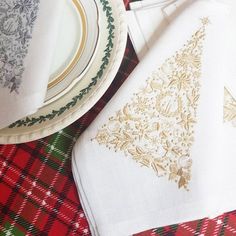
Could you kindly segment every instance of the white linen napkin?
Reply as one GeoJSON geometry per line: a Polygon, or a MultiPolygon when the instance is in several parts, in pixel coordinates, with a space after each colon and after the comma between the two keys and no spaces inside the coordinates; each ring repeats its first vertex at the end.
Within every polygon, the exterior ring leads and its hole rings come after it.
{"type": "Polygon", "coordinates": [[[217,194],[219,199],[218,206],[225,212],[231,211],[236,209],[235,193],[236,185],[235,179],[236,175],[235,169],[236,161],[235,157],[236,155],[236,96],[236,87],[235,83],[236,69],[235,65],[236,59],[235,52],[236,54],[236,33],[235,29],[236,17],[236,1],[231,2],[230,20],[229,24],[225,26],[225,30],[227,29],[230,35],[231,36],[226,39],[229,40],[225,43],[230,46],[228,48],[229,59],[228,57],[227,68],[228,72],[224,79],[225,80],[224,111],[224,123],[221,143],[219,143],[223,150],[223,154],[216,162],[219,164],[215,166],[215,176],[219,176],[215,180],[215,185],[218,185],[218,190],[217,194]]]}
{"type": "Polygon", "coordinates": [[[5,0],[0,2],[0,128],[3,128],[17,120],[33,113],[43,104],[47,87],[52,57],[54,50],[55,40],[57,36],[58,25],[63,1],[49,0],[5,0]]]}
{"type": "MultiPolygon", "coordinates": [[[[224,115],[225,124],[222,133],[222,141],[217,145],[220,145],[224,151],[224,155],[214,162],[215,175],[210,176],[214,176],[213,183],[217,185],[215,189],[220,190],[215,194],[219,197],[218,206],[218,213],[225,212],[236,209],[236,206],[234,198],[236,186],[233,181],[236,177],[234,169],[235,163],[236,120],[236,72],[235,66],[236,56],[236,47],[234,46],[236,41],[236,33],[231,29],[234,29],[236,20],[236,2],[232,0],[212,0],[217,1],[224,2],[231,5],[230,17],[231,19],[227,25],[225,25],[225,30],[228,30],[230,37],[225,38],[225,44],[229,46],[227,51],[228,57],[227,66],[228,76],[224,75],[225,92],[224,115]],[[224,177],[218,174],[223,173],[224,177]]],[[[165,12],[170,12],[176,16],[181,13],[183,6],[188,3],[189,0],[166,2],[161,5],[159,4],[160,0],[144,0],[136,4],[130,3],[130,10],[127,14],[135,17],[129,17],[129,33],[136,52],[140,60],[143,58],[148,51],[153,46],[154,38],[161,34],[160,26],[163,25],[167,26],[167,24],[175,19],[165,12]],[[152,20],[154,19],[161,19],[158,21],[152,20]],[[179,6],[175,6],[177,2],[179,6]],[[149,24],[151,20],[153,24],[149,24]],[[180,7],[182,3],[182,8],[180,7]]]]}
{"type": "Polygon", "coordinates": [[[202,0],[196,0],[190,5],[170,24],[114,97],[87,130],[80,137],[73,150],[73,162],[72,167],[79,194],[93,235],[112,236],[125,236],[156,227],[188,221],[218,214],[223,208],[218,208],[219,199],[216,193],[218,187],[215,180],[218,175],[212,167],[214,162],[222,157],[222,147],[218,144],[222,141],[223,93],[224,77],[230,76],[227,67],[229,53],[227,39],[231,35],[226,26],[230,24],[229,5],[214,1],[202,0]]]}

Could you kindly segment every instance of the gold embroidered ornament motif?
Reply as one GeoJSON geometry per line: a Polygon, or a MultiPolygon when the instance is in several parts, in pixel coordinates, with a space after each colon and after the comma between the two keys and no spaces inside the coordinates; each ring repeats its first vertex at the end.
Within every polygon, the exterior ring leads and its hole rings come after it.
{"type": "Polygon", "coordinates": [[[235,128],[236,126],[236,101],[235,99],[227,89],[225,87],[224,94],[224,122],[230,122],[235,128]]]}
{"type": "Polygon", "coordinates": [[[192,36],[190,40],[173,56],[167,59],[158,70],[153,72],[146,82],[145,87],[135,94],[131,100],[113,116],[109,118],[108,122],[99,130],[95,139],[98,143],[118,152],[123,152],[126,156],[131,158],[142,166],[148,167],[154,170],[158,177],[166,176],[169,180],[177,183],[179,188],[184,188],[188,191],[188,184],[191,178],[191,171],[192,161],[190,157],[190,150],[194,140],[194,124],[196,123],[197,107],[200,94],[201,60],[206,27],[209,22],[208,17],[201,20],[202,25],[192,36]]]}

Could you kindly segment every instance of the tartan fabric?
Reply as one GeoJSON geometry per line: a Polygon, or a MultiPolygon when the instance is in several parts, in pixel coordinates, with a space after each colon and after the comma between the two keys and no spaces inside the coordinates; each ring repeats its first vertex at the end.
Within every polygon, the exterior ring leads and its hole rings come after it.
{"type": "MultiPolygon", "coordinates": [[[[90,236],[89,227],[79,200],[73,179],[71,169],[71,163],[70,159],[73,146],[79,136],[93,120],[106,104],[118,89],[131,72],[138,62],[130,41],[128,40],[126,51],[121,67],[117,75],[109,89],[93,108],[79,120],[63,130],[46,138],[33,142],[17,145],[4,145],[0,146],[0,236],[7,236],[14,235],[18,236],[43,235],[60,236],[69,235],[90,236]]],[[[215,219],[206,219],[170,226],[160,228],[137,234],[137,236],[189,236],[204,235],[208,236],[221,235],[236,235],[236,211],[221,215],[215,219]]],[[[129,0],[124,0],[126,7],[128,7],[129,0]]]]}

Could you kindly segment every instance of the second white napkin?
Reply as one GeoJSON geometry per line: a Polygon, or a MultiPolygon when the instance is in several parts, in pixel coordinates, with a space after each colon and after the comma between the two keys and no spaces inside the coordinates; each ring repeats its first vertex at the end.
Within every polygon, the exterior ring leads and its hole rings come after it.
{"type": "Polygon", "coordinates": [[[141,60],[156,41],[162,34],[165,30],[169,23],[177,17],[187,6],[191,4],[195,0],[167,0],[163,1],[155,0],[147,1],[130,2],[130,11],[127,11],[128,26],[129,30],[129,35],[131,39],[133,45],[139,59],[141,60]]]}

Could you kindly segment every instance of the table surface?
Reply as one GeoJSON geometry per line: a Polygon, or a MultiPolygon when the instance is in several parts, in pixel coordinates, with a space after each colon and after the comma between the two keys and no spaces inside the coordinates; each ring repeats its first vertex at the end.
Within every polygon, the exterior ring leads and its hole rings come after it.
{"type": "MultiPolygon", "coordinates": [[[[75,235],[90,235],[89,227],[78,197],[71,170],[71,152],[74,144],[79,136],[94,119],[126,79],[138,62],[136,55],[129,39],[128,40],[125,55],[119,71],[110,88],[91,110],[80,119],[65,129],[55,134],[40,140],[28,143],[17,145],[4,145],[0,146],[0,236],[7,235],[15,235],[19,236],[28,235],[50,235],[54,236],[75,235]]],[[[185,236],[207,235],[211,236],[218,235],[236,235],[236,211],[224,214],[214,219],[202,219],[197,221],[179,224],[151,230],[137,235],[141,236],[172,236],[176,235],[185,236]]],[[[123,0],[127,8],[130,0],[123,0]]]]}

